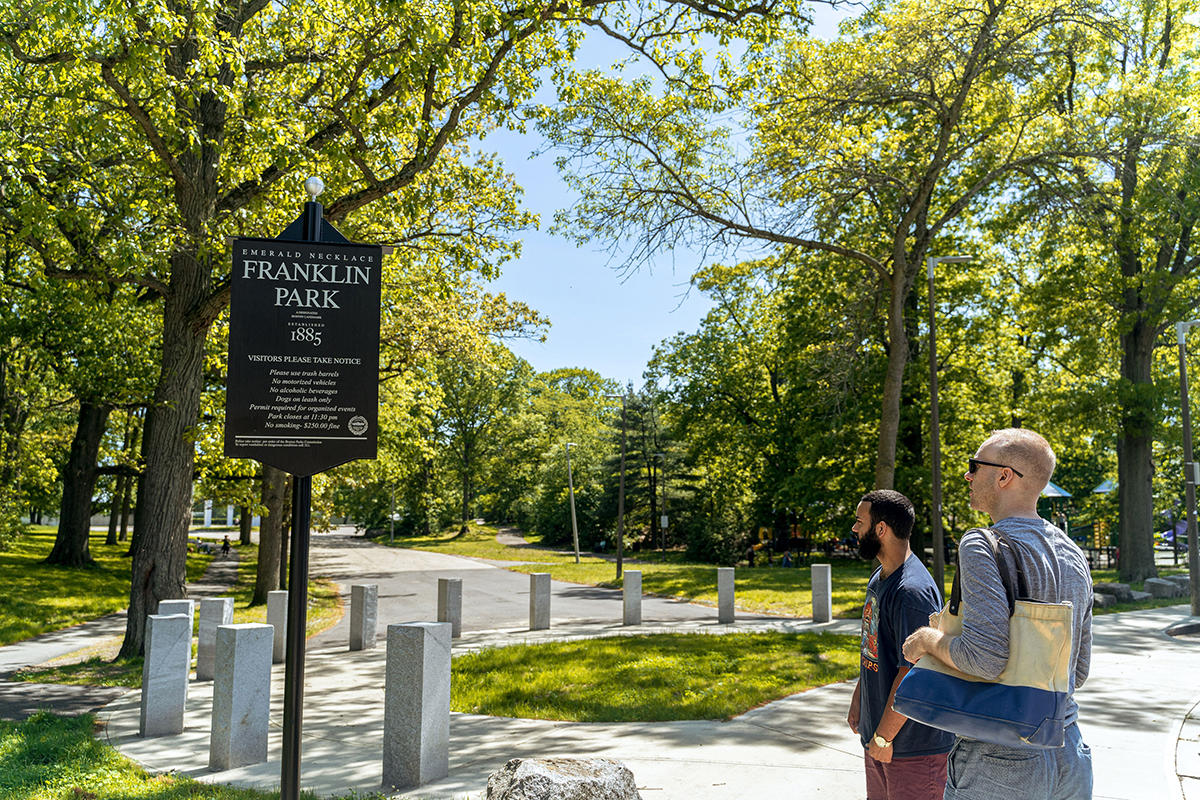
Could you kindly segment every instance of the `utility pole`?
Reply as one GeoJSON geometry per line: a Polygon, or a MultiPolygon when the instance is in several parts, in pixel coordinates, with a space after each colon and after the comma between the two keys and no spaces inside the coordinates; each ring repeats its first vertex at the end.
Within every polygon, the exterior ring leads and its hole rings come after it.
{"type": "Polygon", "coordinates": [[[570,454],[570,447],[576,443],[570,442],[566,442],[565,446],[568,471],[569,493],[570,506],[575,562],[580,564],[580,553],[576,514],[575,497],[573,487],[573,481],[570,454]]]}

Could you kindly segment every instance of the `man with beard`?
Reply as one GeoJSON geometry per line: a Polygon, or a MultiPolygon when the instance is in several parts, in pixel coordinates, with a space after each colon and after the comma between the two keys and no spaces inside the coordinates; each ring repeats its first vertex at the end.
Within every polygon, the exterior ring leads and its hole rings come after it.
{"type": "Polygon", "coordinates": [[[942,798],[947,776],[947,755],[955,739],[951,734],[911,721],[891,708],[895,692],[910,667],[901,649],[908,635],[928,624],[929,616],[941,608],[941,592],[920,559],[911,550],[909,540],[915,517],[913,505],[904,495],[892,490],[875,490],[863,496],[857,507],[853,531],[859,538],[859,555],[868,560],[878,557],[880,564],[869,580],[863,610],[859,684],[855,688],[847,719],[852,730],[859,734],[863,745],[868,800],[933,800],[942,798]]]}

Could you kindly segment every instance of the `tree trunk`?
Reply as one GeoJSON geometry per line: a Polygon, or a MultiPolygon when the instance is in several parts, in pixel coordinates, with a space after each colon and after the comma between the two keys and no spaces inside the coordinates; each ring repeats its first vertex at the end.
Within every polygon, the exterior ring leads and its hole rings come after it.
{"type": "Polygon", "coordinates": [[[203,381],[202,367],[208,326],[194,321],[190,316],[209,293],[209,270],[196,253],[180,250],[171,257],[172,279],[164,305],[161,368],[152,405],[146,414],[143,444],[144,467],[138,487],[135,515],[131,589],[126,632],[119,657],[131,657],[143,654],[146,616],[156,610],[160,599],[186,597],[186,548],[190,514],[194,460],[194,426],[198,418],[203,381]]]}
{"type": "MultiPolygon", "coordinates": [[[[128,530],[132,509],[132,502],[135,484],[139,479],[135,476],[126,476],[123,488],[121,503],[121,508],[120,529],[118,537],[118,541],[125,542],[128,538],[128,530]]],[[[133,555],[131,551],[125,555],[133,555]]]]}
{"type": "MultiPolygon", "coordinates": [[[[126,475],[121,504],[121,516],[119,541],[126,541],[128,537],[128,529],[131,515],[133,495],[140,480],[139,474],[126,475]]],[[[131,439],[127,443],[127,450],[130,454],[139,452],[142,427],[142,417],[139,413],[134,415],[131,439]]],[[[132,556],[132,543],[127,556],[132,556]]]]}
{"type": "Polygon", "coordinates": [[[67,566],[81,566],[95,563],[90,555],[89,536],[99,448],[112,406],[81,400],[76,431],[72,441],[67,463],[62,474],[63,488],[58,530],[54,546],[45,563],[67,566]]]}
{"type": "Polygon", "coordinates": [[[1157,575],[1153,547],[1153,473],[1152,448],[1154,424],[1157,414],[1151,372],[1154,339],[1158,331],[1142,317],[1135,314],[1132,328],[1121,336],[1122,357],[1121,372],[1124,394],[1117,445],[1118,457],[1118,471],[1120,579],[1125,582],[1137,582],[1157,575]]]}
{"type": "MultiPolygon", "coordinates": [[[[106,545],[116,545],[118,541],[118,526],[121,525],[121,533],[120,540],[124,541],[124,532],[122,512],[127,497],[128,485],[131,479],[128,474],[120,473],[117,478],[111,498],[110,517],[106,545]]],[[[127,411],[122,440],[122,453],[127,455],[131,448],[131,439],[136,421],[135,414],[127,411]]]]}
{"type": "Polygon", "coordinates": [[[114,546],[118,543],[118,529],[121,513],[121,503],[124,492],[124,485],[127,478],[123,475],[118,475],[110,499],[109,521],[105,545],[114,546]]]}
{"type": "Polygon", "coordinates": [[[470,491],[470,471],[472,464],[472,452],[468,445],[464,444],[463,449],[461,484],[461,531],[466,533],[468,526],[470,491]]]}
{"type": "Polygon", "coordinates": [[[893,489],[896,463],[896,450],[900,416],[900,403],[904,374],[909,355],[908,338],[905,328],[904,307],[907,294],[906,283],[901,264],[896,264],[888,287],[890,291],[887,324],[888,337],[887,348],[887,364],[883,387],[877,456],[875,471],[875,489],[893,489]]]}
{"type": "Polygon", "coordinates": [[[281,551],[283,539],[283,515],[286,475],[281,469],[263,465],[261,500],[266,509],[266,514],[260,519],[258,559],[254,592],[251,605],[266,603],[268,592],[279,589],[283,580],[280,563],[287,555],[281,551]]]}
{"type": "Polygon", "coordinates": [[[252,514],[249,506],[242,505],[239,510],[239,545],[248,545],[252,544],[252,514]]]}

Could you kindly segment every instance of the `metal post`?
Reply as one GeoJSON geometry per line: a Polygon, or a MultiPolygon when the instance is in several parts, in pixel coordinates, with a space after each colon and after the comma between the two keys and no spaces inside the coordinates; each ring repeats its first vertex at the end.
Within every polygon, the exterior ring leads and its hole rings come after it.
{"type": "Polygon", "coordinates": [[[621,579],[623,568],[623,543],[624,509],[625,465],[626,453],[626,402],[627,392],[620,395],[606,394],[606,398],[615,399],[620,398],[622,405],[621,417],[622,421],[622,438],[618,506],[617,537],[616,547],[617,561],[616,578],[621,579]]]}
{"type": "Polygon", "coordinates": [[[1179,353],[1184,461],[1187,513],[1188,558],[1191,592],[1191,612],[1193,616],[1200,616],[1200,557],[1198,553],[1196,509],[1196,494],[1197,466],[1193,459],[1193,448],[1190,415],[1190,402],[1187,381],[1186,358],[1186,335],[1189,328],[1200,323],[1200,319],[1176,324],[1179,353]]]}
{"type": "MultiPolygon", "coordinates": [[[[285,673],[283,730],[280,790],[280,800],[299,800],[301,745],[304,679],[311,499],[311,476],[292,476],[292,520],[285,673]]],[[[305,185],[313,200],[305,204],[303,241],[320,241],[324,207],[314,200],[324,186],[318,179],[309,179],[305,185]]]]}
{"type": "Polygon", "coordinates": [[[616,579],[621,579],[623,568],[623,539],[624,517],[625,485],[626,441],[626,396],[622,394],[622,439],[619,488],[617,543],[616,541],[617,556],[616,579]]]}
{"type": "Polygon", "coordinates": [[[567,442],[565,445],[568,470],[569,494],[572,530],[575,559],[576,564],[580,563],[580,556],[575,501],[571,463],[570,456],[570,447],[575,443],[567,442]]]}
{"type": "Polygon", "coordinates": [[[944,549],[941,513],[942,501],[940,461],[940,446],[936,346],[936,319],[934,297],[934,268],[937,260],[931,257],[928,262],[929,347],[930,367],[930,406],[931,420],[930,425],[931,447],[931,528],[933,551],[934,580],[939,592],[944,594],[944,549]]]}
{"type": "Polygon", "coordinates": [[[301,752],[302,711],[304,683],[310,513],[311,503],[311,477],[293,477],[293,502],[290,580],[288,602],[287,641],[285,673],[283,733],[280,800],[296,800],[299,796],[299,780],[301,752]]]}
{"type": "Polygon", "coordinates": [[[942,523],[942,489],[941,474],[936,339],[936,314],[934,290],[935,266],[939,263],[962,263],[970,260],[970,256],[948,256],[944,257],[928,257],[927,264],[929,318],[930,400],[931,523],[931,533],[933,552],[933,577],[940,594],[945,592],[945,578],[944,535],[942,523]]]}

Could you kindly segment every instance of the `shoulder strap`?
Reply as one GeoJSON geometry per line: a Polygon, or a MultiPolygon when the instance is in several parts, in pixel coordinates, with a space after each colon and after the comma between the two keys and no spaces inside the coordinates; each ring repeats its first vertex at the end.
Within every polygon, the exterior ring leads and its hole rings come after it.
{"type": "MultiPolygon", "coordinates": [[[[1009,596],[1010,609],[1014,608],[1011,586],[1016,585],[1016,599],[1029,599],[1030,595],[1025,574],[1021,566],[1017,545],[1005,534],[995,529],[989,529],[989,532],[997,538],[1001,547],[1008,550],[1009,558],[1004,559],[1005,568],[1002,573],[1007,572],[1006,581],[1006,591],[1009,596]],[[1014,571],[1016,579],[1014,584],[1012,579],[1014,571]]],[[[999,550],[996,555],[999,559],[999,550]]]]}
{"type": "MultiPolygon", "coordinates": [[[[1017,596],[1014,587],[1023,595],[1027,594],[1024,577],[1015,558],[1011,561],[1000,554],[1000,540],[1012,551],[1011,543],[995,530],[988,528],[980,528],[989,545],[996,563],[1004,587],[1009,609],[1009,616],[1014,612],[1017,596]],[[1014,563],[1016,575],[1014,576],[1014,563]]],[[[961,602],[960,576],[961,572],[961,547],[956,554],[956,567],[949,604],[949,610],[952,615],[958,616],[961,602]]]]}

